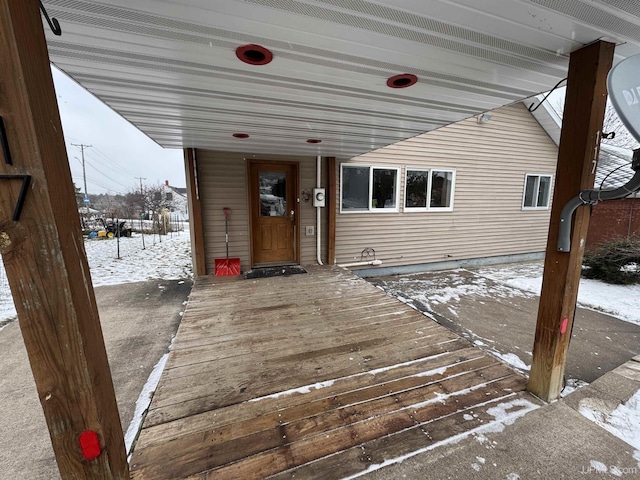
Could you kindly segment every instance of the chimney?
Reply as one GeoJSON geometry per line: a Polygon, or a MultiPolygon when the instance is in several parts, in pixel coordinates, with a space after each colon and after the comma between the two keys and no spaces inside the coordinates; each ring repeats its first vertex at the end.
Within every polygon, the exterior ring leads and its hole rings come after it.
{"type": "Polygon", "coordinates": [[[167,180],[165,180],[165,185],[168,186],[169,186],[169,181],[167,180]]]}

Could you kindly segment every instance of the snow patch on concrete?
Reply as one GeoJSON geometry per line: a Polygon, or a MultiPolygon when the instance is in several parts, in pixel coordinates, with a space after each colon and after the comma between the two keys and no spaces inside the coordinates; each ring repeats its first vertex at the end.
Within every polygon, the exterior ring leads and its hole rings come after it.
{"type": "MultiPolygon", "coordinates": [[[[639,390],[624,403],[615,408],[611,413],[608,413],[596,410],[586,405],[581,405],[579,411],[582,415],[608,431],[633,447],[636,451],[640,451],[640,390],[639,390]]],[[[640,461],[640,453],[635,459],[640,461]]]]}

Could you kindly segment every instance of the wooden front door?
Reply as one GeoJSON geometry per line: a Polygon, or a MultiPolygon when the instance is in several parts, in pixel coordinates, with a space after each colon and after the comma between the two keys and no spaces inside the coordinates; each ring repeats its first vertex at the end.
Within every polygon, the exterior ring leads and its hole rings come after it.
{"type": "Polygon", "coordinates": [[[297,253],[298,209],[297,199],[298,183],[298,163],[291,163],[249,160],[249,181],[250,207],[252,239],[252,266],[288,264],[298,263],[297,253]]]}

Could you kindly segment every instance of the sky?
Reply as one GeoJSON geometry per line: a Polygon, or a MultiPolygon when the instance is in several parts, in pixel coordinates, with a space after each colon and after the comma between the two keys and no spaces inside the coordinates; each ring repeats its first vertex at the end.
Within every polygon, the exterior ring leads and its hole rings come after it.
{"type": "Polygon", "coordinates": [[[140,188],[140,176],[144,179],[142,184],[153,185],[167,181],[173,186],[185,187],[185,179],[182,149],[164,149],[53,65],[52,70],[68,156],[74,182],[84,192],[82,168],[82,153],[80,148],[71,144],[83,144],[92,146],[84,149],[88,194],[112,193],[123,193],[140,188]]]}

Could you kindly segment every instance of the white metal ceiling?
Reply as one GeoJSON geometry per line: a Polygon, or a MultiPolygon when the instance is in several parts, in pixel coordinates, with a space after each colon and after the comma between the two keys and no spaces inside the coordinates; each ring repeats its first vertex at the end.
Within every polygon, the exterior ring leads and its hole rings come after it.
{"type": "Polygon", "coordinates": [[[197,147],[258,153],[290,153],[350,157],[545,91],[566,75],[569,53],[601,37],[617,44],[617,60],[640,52],[640,8],[638,0],[392,0],[382,1],[352,0],[44,0],[48,12],[62,23],[62,38],[46,33],[53,62],[161,145],[168,147],[197,147]],[[234,49],[250,42],[271,49],[275,58],[269,65],[251,66],[237,60],[234,49]],[[386,87],[387,78],[403,72],[418,75],[418,83],[402,90],[386,87]],[[235,139],[233,133],[249,133],[249,139],[235,139]],[[306,143],[308,138],[323,139],[317,146],[306,143]]]}

